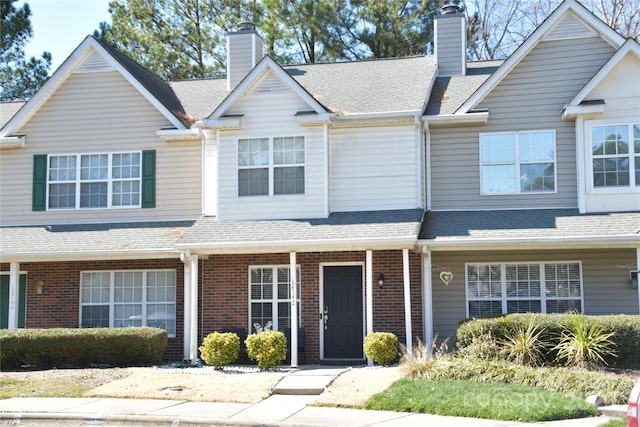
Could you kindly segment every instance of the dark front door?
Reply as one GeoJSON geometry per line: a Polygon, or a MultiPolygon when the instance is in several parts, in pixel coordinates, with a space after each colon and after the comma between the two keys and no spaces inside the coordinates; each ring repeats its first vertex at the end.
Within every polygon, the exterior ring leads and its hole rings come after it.
{"type": "Polygon", "coordinates": [[[361,359],[363,355],[363,311],[362,288],[362,266],[324,266],[323,271],[324,309],[324,358],[361,359]]]}
{"type": "MultiPolygon", "coordinates": [[[[4,329],[8,328],[9,310],[9,300],[10,280],[10,276],[6,274],[2,274],[0,277],[0,329],[4,329]]],[[[18,328],[24,328],[25,322],[26,296],[26,275],[22,274],[19,277],[19,284],[18,288],[19,294],[18,319],[18,328]]]]}

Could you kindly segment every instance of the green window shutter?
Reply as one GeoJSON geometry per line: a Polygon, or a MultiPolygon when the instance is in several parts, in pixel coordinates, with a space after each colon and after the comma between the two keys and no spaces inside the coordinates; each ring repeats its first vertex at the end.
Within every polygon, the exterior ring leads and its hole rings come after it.
{"type": "Polygon", "coordinates": [[[156,150],[146,150],[142,152],[142,199],[141,208],[155,208],[155,177],[156,165],[155,167],[156,154],[156,150]]]}
{"type": "Polygon", "coordinates": [[[33,174],[32,197],[32,211],[46,211],[46,196],[47,174],[47,154],[38,154],[33,156],[33,174]]]}

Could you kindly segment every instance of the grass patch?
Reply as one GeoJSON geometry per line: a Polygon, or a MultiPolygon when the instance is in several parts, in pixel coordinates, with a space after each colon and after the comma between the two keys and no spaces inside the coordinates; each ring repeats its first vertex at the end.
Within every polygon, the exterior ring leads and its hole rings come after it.
{"type": "Polygon", "coordinates": [[[14,397],[83,397],[85,392],[93,388],[92,386],[83,384],[76,378],[67,378],[61,377],[54,380],[49,379],[19,380],[11,378],[0,378],[0,399],[6,399],[14,397]]]}
{"type": "Polygon", "coordinates": [[[600,425],[599,427],[627,427],[627,421],[624,419],[620,418],[620,419],[609,420],[609,421],[600,425]]]}
{"type": "Polygon", "coordinates": [[[511,421],[537,422],[593,416],[598,410],[592,405],[579,398],[537,388],[510,384],[491,384],[449,379],[430,381],[403,379],[394,383],[386,390],[371,397],[363,406],[367,409],[422,413],[450,416],[459,416],[511,421]]]}

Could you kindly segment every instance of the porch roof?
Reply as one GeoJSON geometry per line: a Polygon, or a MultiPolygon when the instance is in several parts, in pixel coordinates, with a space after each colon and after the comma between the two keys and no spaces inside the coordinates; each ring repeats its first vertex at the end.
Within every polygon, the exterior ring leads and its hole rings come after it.
{"type": "Polygon", "coordinates": [[[219,221],[214,217],[202,216],[187,232],[177,245],[179,249],[201,254],[214,253],[286,252],[291,251],[306,252],[310,251],[386,249],[413,248],[419,232],[424,211],[420,209],[403,210],[331,213],[328,218],[279,220],[241,221],[219,221]]]}
{"type": "Polygon", "coordinates": [[[16,262],[61,260],[118,259],[164,258],[176,258],[180,255],[175,246],[176,242],[195,221],[167,221],[163,222],[93,224],[0,227],[0,261],[5,262],[18,261],[16,262]]]}
{"type": "Polygon", "coordinates": [[[600,213],[581,214],[575,209],[534,209],[530,210],[449,211],[426,212],[418,243],[436,250],[510,249],[514,247],[532,249],[558,248],[562,246],[587,248],[592,247],[640,247],[640,212],[600,213]]]}

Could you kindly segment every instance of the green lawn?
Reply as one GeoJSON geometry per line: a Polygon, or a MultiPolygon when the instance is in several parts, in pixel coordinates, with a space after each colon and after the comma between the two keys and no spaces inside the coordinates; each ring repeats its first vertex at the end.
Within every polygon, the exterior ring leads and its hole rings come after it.
{"type": "Polygon", "coordinates": [[[600,425],[599,427],[627,427],[627,420],[625,419],[614,419],[600,425]]]}
{"type": "Polygon", "coordinates": [[[365,404],[366,409],[399,411],[454,416],[462,416],[488,419],[533,422],[585,417],[595,415],[598,409],[579,398],[537,388],[497,383],[492,384],[461,380],[446,380],[428,381],[403,379],[396,382],[383,392],[372,396],[365,404]]]}
{"type": "Polygon", "coordinates": [[[84,385],[75,378],[63,378],[30,380],[18,380],[10,378],[0,378],[0,399],[7,399],[13,397],[82,397],[86,391],[91,390],[90,386],[84,385]]]}

